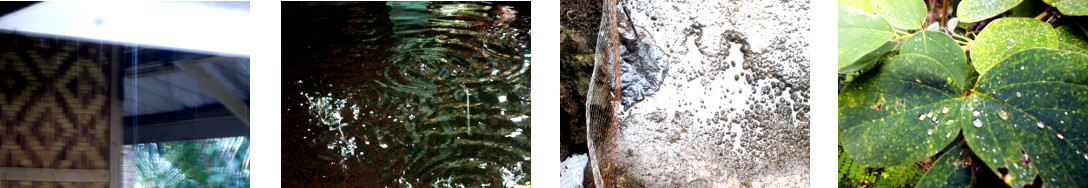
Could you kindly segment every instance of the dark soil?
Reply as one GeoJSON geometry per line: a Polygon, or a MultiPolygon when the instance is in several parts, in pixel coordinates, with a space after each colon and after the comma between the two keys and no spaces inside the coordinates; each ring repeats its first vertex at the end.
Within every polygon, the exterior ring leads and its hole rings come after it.
{"type": "Polygon", "coordinates": [[[599,0],[561,0],[561,27],[584,33],[589,33],[596,34],[601,20],[601,6],[602,2],[599,0]]]}

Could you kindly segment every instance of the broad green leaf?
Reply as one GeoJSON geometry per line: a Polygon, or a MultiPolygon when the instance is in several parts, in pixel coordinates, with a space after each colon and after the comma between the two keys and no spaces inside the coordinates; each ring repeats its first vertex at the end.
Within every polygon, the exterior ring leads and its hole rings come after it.
{"type": "Polygon", "coordinates": [[[1088,163],[1088,130],[1083,127],[1088,121],[1088,54],[1048,48],[1033,48],[1014,53],[979,78],[976,95],[972,95],[968,107],[972,113],[970,126],[963,126],[965,140],[978,156],[996,174],[1001,167],[1009,168],[1011,186],[1018,187],[1031,182],[1035,175],[1040,175],[1049,186],[1068,187],[1083,187],[1088,185],[1088,163]]]}
{"type": "Polygon", "coordinates": [[[855,8],[839,5],[838,8],[838,48],[838,64],[840,69],[849,66],[866,54],[873,51],[881,46],[894,37],[894,31],[887,21],[880,17],[855,8]]]}
{"type": "Polygon", "coordinates": [[[959,3],[956,11],[957,15],[961,22],[976,22],[993,17],[1010,9],[1021,3],[1024,0],[964,0],[959,3]]]}
{"type": "Polygon", "coordinates": [[[844,74],[857,71],[864,70],[870,67],[875,64],[887,54],[895,49],[895,48],[899,43],[893,40],[894,41],[889,41],[882,45],[878,48],[866,54],[853,63],[850,64],[844,67],[840,67],[839,72],[844,74]]]}
{"type": "Polygon", "coordinates": [[[1056,28],[1057,33],[1056,33],[1058,44],[1057,48],[1067,50],[1074,51],[1082,53],[1088,53],[1088,40],[1077,34],[1080,33],[1076,29],[1069,25],[1064,25],[1056,28]]]}
{"type": "MultiPolygon", "coordinates": [[[[941,65],[952,65],[946,69],[951,69],[950,79],[954,79],[955,83],[966,83],[967,64],[966,63],[967,59],[966,55],[955,41],[949,36],[941,32],[929,31],[923,31],[914,34],[905,40],[903,46],[900,51],[901,54],[916,54],[928,56],[939,62],[948,62],[941,65]]],[[[966,84],[961,84],[959,90],[966,90],[971,86],[966,84]]]]}
{"type": "Polygon", "coordinates": [[[938,152],[962,130],[965,141],[981,162],[985,162],[991,172],[998,175],[1001,168],[1007,169],[1010,175],[1007,182],[1016,188],[1030,182],[1038,175],[1049,185],[1064,187],[1088,187],[1088,156],[1088,130],[1082,127],[1088,120],[1088,55],[1071,51],[1047,48],[1031,48],[1013,54],[979,77],[976,86],[969,95],[961,94],[955,82],[939,80],[956,74],[942,67],[942,63],[924,55],[906,54],[892,57],[883,64],[861,75],[843,89],[839,99],[840,142],[846,153],[855,158],[857,164],[865,166],[888,166],[906,164],[921,160],[938,152]]]}
{"type": "Polygon", "coordinates": [[[925,20],[927,9],[923,1],[913,0],[872,0],[872,10],[878,15],[888,20],[889,23],[893,26],[899,28],[911,30],[921,29],[923,21],[925,20]]]}
{"type": "Polygon", "coordinates": [[[859,9],[860,10],[867,12],[872,13],[871,1],[869,0],[838,0],[838,4],[847,6],[859,9]]]}
{"type": "Polygon", "coordinates": [[[963,70],[948,67],[963,66],[952,62],[940,62],[925,55],[913,54],[903,54],[890,58],[878,67],[864,73],[844,88],[839,96],[839,120],[840,142],[849,155],[855,157],[856,163],[865,166],[890,166],[907,164],[922,160],[944,148],[959,132],[959,124],[966,122],[962,118],[967,112],[962,111],[964,104],[961,99],[964,92],[961,81],[965,78],[951,78],[955,75],[962,77],[966,74],[963,70]]]}
{"type": "Polygon", "coordinates": [[[917,187],[970,187],[973,174],[970,163],[970,159],[973,154],[970,151],[964,144],[958,144],[943,154],[940,158],[935,161],[931,167],[925,174],[919,182],[917,187]]]}
{"type": "Polygon", "coordinates": [[[1030,18],[1003,18],[994,21],[987,26],[977,37],[972,45],[970,53],[973,65],[980,75],[985,75],[988,69],[1005,58],[1014,53],[1021,50],[1036,47],[1056,47],[1054,40],[1056,37],[1056,32],[1050,25],[1041,21],[1030,18]]]}
{"type": "Polygon", "coordinates": [[[958,29],[959,28],[967,29],[972,23],[973,22],[966,22],[962,20],[959,20],[958,24],[957,25],[958,29]]]}
{"type": "Polygon", "coordinates": [[[1043,1],[1055,7],[1063,14],[1073,16],[1088,16],[1088,1],[1080,0],[1045,0],[1043,1]]]}

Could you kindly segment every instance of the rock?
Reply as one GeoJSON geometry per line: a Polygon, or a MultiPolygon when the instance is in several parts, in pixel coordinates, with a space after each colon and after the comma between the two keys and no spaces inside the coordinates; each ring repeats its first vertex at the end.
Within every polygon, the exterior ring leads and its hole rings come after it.
{"type": "Polygon", "coordinates": [[[624,47],[626,50],[623,56],[624,63],[621,66],[621,86],[622,90],[621,99],[621,103],[627,108],[655,92],[659,89],[665,78],[668,71],[668,59],[663,50],[658,47],[651,45],[639,40],[623,40],[624,47]]]}
{"type": "Polygon", "coordinates": [[[584,33],[563,28],[561,38],[561,61],[560,90],[562,99],[561,102],[561,118],[562,126],[560,134],[562,151],[561,158],[569,157],[571,153],[588,153],[587,141],[585,109],[586,94],[588,89],[593,67],[593,48],[596,42],[594,34],[584,33]]]}
{"type": "Polygon", "coordinates": [[[585,171],[587,165],[588,159],[588,154],[580,154],[571,156],[561,163],[562,168],[561,171],[560,183],[560,187],[567,188],[579,188],[583,187],[585,171]]]}

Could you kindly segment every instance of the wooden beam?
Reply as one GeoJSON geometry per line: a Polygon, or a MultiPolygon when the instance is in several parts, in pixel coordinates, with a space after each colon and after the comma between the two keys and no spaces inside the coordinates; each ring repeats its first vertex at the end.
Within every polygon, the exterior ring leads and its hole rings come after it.
{"type": "MultiPolygon", "coordinates": [[[[221,104],[215,103],[217,104],[210,104],[197,107],[190,107],[175,111],[157,113],[153,114],[147,114],[132,116],[128,116],[124,117],[123,126],[127,127],[134,126],[141,126],[161,124],[195,120],[204,119],[214,117],[234,117],[234,114],[221,104]],[[139,121],[134,122],[137,118],[139,121]]],[[[130,140],[126,140],[128,143],[130,140]]]]}
{"type": "MultiPolygon", "coordinates": [[[[81,182],[104,183],[108,183],[110,170],[104,169],[58,169],[36,168],[16,168],[0,167],[0,180],[9,181],[32,181],[55,182],[81,182]]],[[[111,187],[115,185],[114,183],[110,183],[111,187]]]]}
{"type": "Polygon", "coordinates": [[[231,57],[217,56],[212,57],[194,58],[175,60],[168,60],[148,62],[142,60],[139,64],[133,67],[131,66],[123,69],[124,76],[128,78],[142,78],[155,76],[182,71],[173,63],[181,61],[188,61],[207,62],[222,61],[232,59],[231,57]]]}
{"type": "Polygon", "coordinates": [[[122,132],[123,128],[123,99],[120,88],[123,83],[120,78],[121,66],[121,59],[120,55],[121,47],[113,45],[112,50],[110,73],[110,100],[111,102],[109,106],[110,110],[109,133],[109,142],[110,148],[108,153],[109,163],[109,179],[108,186],[112,188],[118,188],[122,187],[123,181],[123,167],[122,150],[124,133],[122,132]]]}
{"type": "Polygon", "coordinates": [[[226,137],[249,136],[250,128],[237,118],[224,106],[220,104],[211,104],[198,107],[194,109],[189,108],[176,111],[125,117],[124,124],[124,144],[128,145],[133,144],[150,143],[226,137]],[[138,124],[134,124],[134,119],[139,119],[138,124]]]}
{"type": "Polygon", "coordinates": [[[221,116],[187,120],[170,123],[132,126],[124,127],[126,144],[134,144],[164,142],[229,137],[249,136],[250,131],[249,127],[236,118],[231,116],[221,116]]]}
{"type": "Polygon", "coordinates": [[[248,127],[249,125],[249,106],[246,104],[208,71],[199,65],[198,63],[219,60],[226,57],[213,57],[209,58],[187,61],[181,61],[174,63],[177,66],[189,75],[210,94],[222,104],[225,106],[248,127]]]}

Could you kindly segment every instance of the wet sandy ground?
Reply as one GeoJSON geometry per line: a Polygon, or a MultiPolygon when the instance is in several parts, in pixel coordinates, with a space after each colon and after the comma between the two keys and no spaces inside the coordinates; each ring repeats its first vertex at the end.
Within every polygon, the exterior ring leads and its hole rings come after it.
{"type": "Polygon", "coordinates": [[[808,1],[748,0],[725,2],[711,2],[679,0],[630,0],[623,3],[630,11],[631,18],[635,25],[652,35],[656,44],[665,50],[672,62],[662,88],[620,115],[623,125],[617,138],[616,162],[625,168],[629,176],[649,187],[691,186],[696,187],[807,187],[809,183],[809,108],[808,103],[809,45],[803,36],[809,31],[808,1]]]}

